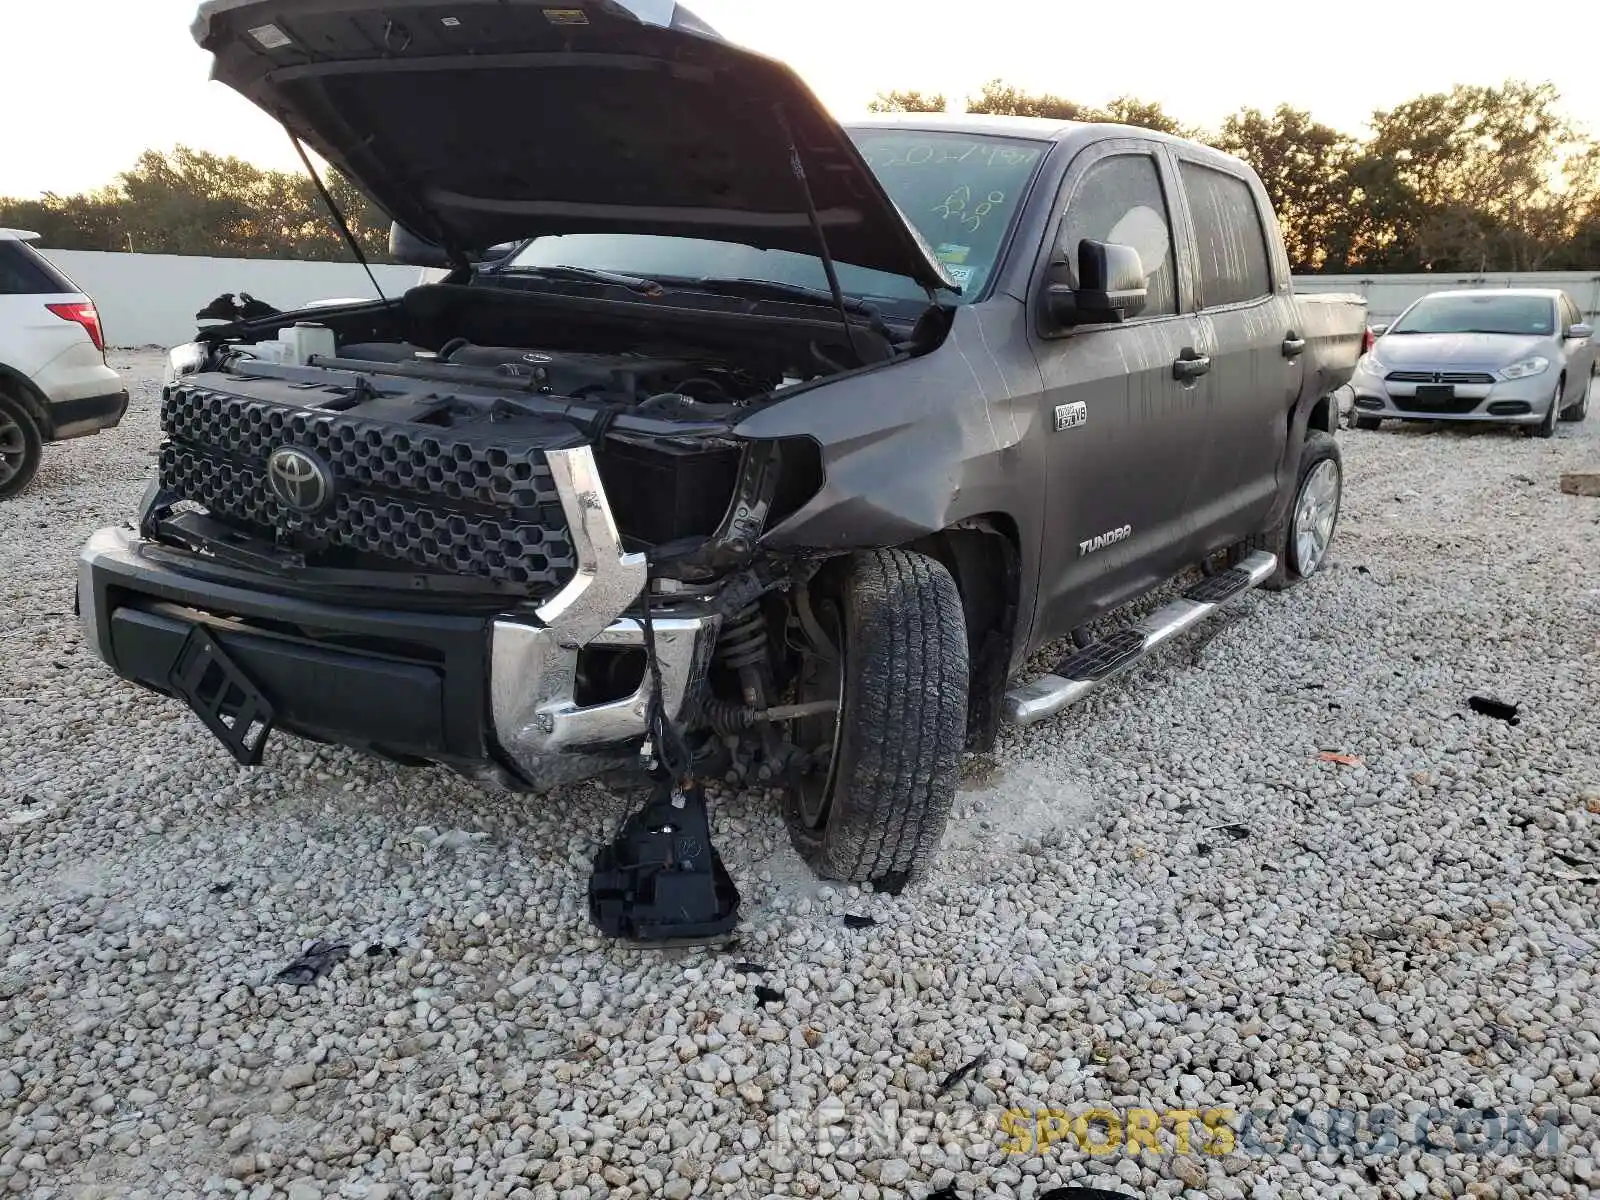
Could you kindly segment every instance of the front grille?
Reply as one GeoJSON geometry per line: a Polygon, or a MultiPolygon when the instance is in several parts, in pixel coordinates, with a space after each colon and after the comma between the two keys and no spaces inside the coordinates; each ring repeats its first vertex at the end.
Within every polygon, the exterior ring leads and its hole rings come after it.
{"type": "Polygon", "coordinates": [[[1484,385],[1495,383],[1495,377],[1489,373],[1475,372],[1392,371],[1385,378],[1390,382],[1425,384],[1484,385]]]}
{"type": "Polygon", "coordinates": [[[165,491],[203,506],[211,516],[314,553],[342,552],[372,560],[526,586],[536,596],[555,592],[571,575],[576,564],[566,520],[543,451],[522,446],[485,444],[483,436],[469,439],[341,414],[244,399],[189,385],[171,386],[163,398],[159,479],[165,491]],[[335,479],[335,494],[324,510],[308,516],[284,507],[267,488],[267,458],[284,445],[307,450],[326,462],[335,479]]]}

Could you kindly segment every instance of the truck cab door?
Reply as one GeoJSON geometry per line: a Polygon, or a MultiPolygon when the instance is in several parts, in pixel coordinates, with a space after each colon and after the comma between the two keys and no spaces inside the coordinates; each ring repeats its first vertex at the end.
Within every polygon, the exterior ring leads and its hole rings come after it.
{"type": "Polygon", "coordinates": [[[1192,244],[1195,273],[1194,309],[1199,325],[1197,345],[1212,362],[1203,420],[1194,447],[1193,542],[1188,549],[1191,561],[1258,533],[1276,497],[1287,444],[1290,417],[1303,380],[1306,344],[1305,330],[1296,329],[1296,308],[1287,263],[1264,190],[1240,164],[1177,145],[1169,149],[1181,187],[1184,237],[1192,244]]]}
{"type": "Polygon", "coordinates": [[[1185,310],[1190,274],[1174,234],[1175,178],[1157,143],[1118,137],[1095,144],[1078,153],[1064,175],[1033,283],[1031,335],[1043,380],[1041,426],[1048,443],[1039,597],[1033,640],[1052,639],[1151,588],[1181,568],[1181,548],[1191,540],[1188,512],[1195,440],[1201,435],[1206,402],[1206,363],[1196,351],[1198,322],[1185,310]],[[1142,311],[1120,323],[1061,325],[1051,314],[1045,292],[1052,283],[1076,286],[1078,246],[1085,238],[1134,247],[1146,273],[1147,301],[1142,311]]]}

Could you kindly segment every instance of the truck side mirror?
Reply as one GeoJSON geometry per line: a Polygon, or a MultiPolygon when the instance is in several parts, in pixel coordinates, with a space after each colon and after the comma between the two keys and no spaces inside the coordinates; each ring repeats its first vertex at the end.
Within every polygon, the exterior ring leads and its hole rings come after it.
{"type": "Polygon", "coordinates": [[[1047,303],[1051,318],[1062,326],[1104,323],[1120,323],[1138,315],[1145,307],[1148,297],[1145,272],[1138,251],[1130,246],[1084,239],[1078,245],[1078,272],[1079,286],[1075,289],[1065,284],[1051,284],[1047,290],[1047,303]]]}

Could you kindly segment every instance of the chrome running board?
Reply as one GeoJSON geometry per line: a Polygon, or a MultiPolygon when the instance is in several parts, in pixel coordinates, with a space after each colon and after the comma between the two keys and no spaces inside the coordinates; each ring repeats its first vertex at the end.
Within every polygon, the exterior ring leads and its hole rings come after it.
{"type": "Polygon", "coordinates": [[[1135,624],[1096,642],[1063,660],[1052,672],[1007,690],[1003,713],[1010,724],[1027,726],[1054,716],[1148,656],[1155,649],[1190,629],[1272,576],[1278,565],[1277,555],[1255,551],[1236,566],[1201,581],[1178,598],[1135,624]]]}

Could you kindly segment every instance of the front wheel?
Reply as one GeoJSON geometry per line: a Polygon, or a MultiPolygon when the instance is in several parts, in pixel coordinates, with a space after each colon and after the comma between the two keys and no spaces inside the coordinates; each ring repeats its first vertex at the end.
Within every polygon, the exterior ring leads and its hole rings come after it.
{"type": "Polygon", "coordinates": [[[43,453],[43,440],[37,423],[21,402],[4,392],[0,392],[0,500],[9,499],[22,491],[37,472],[43,453]]]}
{"type": "Polygon", "coordinates": [[[1569,422],[1580,422],[1586,419],[1589,399],[1589,389],[1590,385],[1586,385],[1580,399],[1561,413],[1561,420],[1569,422]]]}
{"type": "Polygon", "coordinates": [[[858,553],[833,564],[815,585],[813,609],[835,652],[831,658],[812,652],[802,663],[799,699],[838,698],[837,717],[805,718],[796,730],[797,741],[826,753],[828,764],[788,794],[785,817],[794,845],[819,876],[896,890],[925,872],[939,846],[955,795],[967,721],[968,651],[962,602],[953,579],[942,563],[923,555],[899,549],[858,553]]]}
{"type": "Polygon", "coordinates": [[[1560,416],[1561,401],[1565,388],[1565,377],[1559,381],[1550,403],[1545,417],[1538,426],[1524,427],[1530,436],[1546,439],[1554,436],[1560,416]]]}

